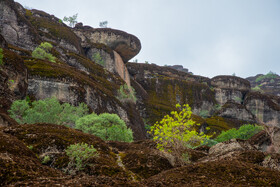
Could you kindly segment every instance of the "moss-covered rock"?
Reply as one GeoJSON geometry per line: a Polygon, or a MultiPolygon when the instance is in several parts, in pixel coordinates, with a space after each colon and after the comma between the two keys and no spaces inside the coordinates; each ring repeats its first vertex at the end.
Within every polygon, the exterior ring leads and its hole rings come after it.
{"type": "Polygon", "coordinates": [[[6,185],[20,181],[26,181],[35,179],[41,177],[50,177],[59,176],[62,174],[58,171],[50,168],[41,164],[39,160],[34,153],[24,143],[13,136],[2,132],[0,132],[0,177],[1,185],[6,185]]]}

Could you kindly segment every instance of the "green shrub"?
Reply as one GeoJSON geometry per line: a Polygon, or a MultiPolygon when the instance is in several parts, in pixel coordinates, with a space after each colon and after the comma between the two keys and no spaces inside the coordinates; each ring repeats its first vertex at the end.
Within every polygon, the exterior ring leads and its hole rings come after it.
{"type": "MultiPolygon", "coordinates": [[[[89,145],[85,143],[76,143],[78,144],[73,144],[67,147],[65,151],[67,156],[69,157],[70,161],[67,169],[71,171],[71,169],[75,170],[73,171],[78,171],[82,170],[87,166],[89,165],[89,160],[94,157],[98,157],[98,153],[96,149],[91,145],[89,145]]],[[[69,172],[71,173],[73,172],[69,172]]]]}
{"type": "Polygon", "coordinates": [[[274,79],[278,77],[279,76],[275,73],[271,71],[265,75],[261,75],[256,78],[256,82],[258,82],[264,79],[274,79]]]}
{"type": "Polygon", "coordinates": [[[95,63],[96,63],[104,67],[105,65],[105,63],[100,54],[101,53],[94,53],[92,57],[95,63]]]}
{"type": "Polygon", "coordinates": [[[76,120],[84,115],[88,114],[88,110],[87,106],[83,103],[76,107],[71,105],[68,103],[60,104],[56,98],[48,98],[44,100],[32,101],[34,102],[30,103],[26,100],[20,100],[14,101],[12,105],[10,110],[8,111],[11,117],[16,120],[19,124],[23,124],[48,123],[63,125],[68,126],[73,126],[76,120]]]}
{"type": "Polygon", "coordinates": [[[135,92],[134,88],[130,86],[129,86],[126,84],[122,85],[121,85],[118,91],[118,95],[117,97],[120,101],[125,102],[131,102],[136,103],[137,99],[135,95],[136,95],[135,92]]]}
{"type": "Polygon", "coordinates": [[[50,52],[53,47],[50,43],[46,42],[41,43],[38,47],[34,48],[36,49],[32,52],[32,57],[45,60],[49,60],[51,62],[55,62],[56,59],[50,52]]]}
{"type": "Polygon", "coordinates": [[[68,22],[70,27],[74,27],[76,25],[77,21],[78,14],[79,13],[75,14],[72,16],[66,17],[66,15],[63,19],[63,21],[68,22]]]}
{"type": "Polygon", "coordinates": [[[201,118],[205,118],[209,117],[209,111],[207,110],[201,110],[199,114],[199,116],[203,117],[201,118]]]}
{"type": "Polygon", "coordinates": [[[203,143],[202,145],[205,145],[211,147],[217,144],[218,143],[220,142],[216,142],[218,141],[212,139],[206,138],[203,143]]]}
{"type": "Polygon", "coordinates": [[[45,155],[42,161],[42,164],[48,164],[46,163],[50,162],[51,158],[50,160],[50,156],[47,155],[46,157],[45,155]]]}
{"type": "Polygon", "coordinates": [[[239,97],[235,96],[233,99],[235,102],[240,103],[242,102],[242,99],[239,97]]]}
{"type": "Polygon", "coordinates": [[[119,118],[119,116],[115,114],[104,113],[99,115],[92,113],[92,114],[84,116],[85,117],[79,118],[76,122],[76,128],[81,130],[84,132],[96,135],[104,140],[111,140],[115,141],[132,142],[133,140],[133,135],[132,130],[128,128],[123,120],[119,118]]]}
{"type": "Polygon", "coordinates": [[[3,49],[1,47],[0,49],[0,65],[3,65],[3,57],[4,57],[3,53],[3,49]]]}
{"type": "Polygon", "coordinates": [[[258,85],[256,86],[250,90],[254,91],[260,91],[261,93],[262,90],[258,85]]]}
{"type": "Polygon", "coordinates": [[[233,128],[227,131],[222,131],[222,133],[214,140],[218,142],[223,142],[232,139],[241,139],[246,140],[250,138],[254,135],[262,130],[262,127],[257,125],[247,124],[243,125],[238,129],[233,128]]]}
{"type": "Polygon", "coordinates": [[[196,124],[191,118],[191,113],[192,115],[191,108],[187,104],[182,107],[178,103],[175,107],[180,109],[180,112],[174,111],[171,112],[171,116],[167,115],[159,122],[156,122],[149,132],[153,136],[153,140],[157,143],[157,148],[162,151],[166,151],[170,152],[173,150],[178,153],[179,153],[182,148],[186,147],[193,148],[202,144],[205,139],[211,137],[203,134],[203,132],[199,133],[194,129],[201,124],[196,124]]]}

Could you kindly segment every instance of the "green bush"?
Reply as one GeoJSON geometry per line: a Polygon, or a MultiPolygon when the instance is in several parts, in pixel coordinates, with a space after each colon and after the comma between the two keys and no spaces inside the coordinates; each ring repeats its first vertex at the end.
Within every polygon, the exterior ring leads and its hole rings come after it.
{"type": "Polygon", "coordinates": [[[132,142],[133,140],[133,135],[132,130],[128,128],[123,120],[119,118],[119,116],[115,114],[104,113],[99,115],[92,113],[92,114],[84,116],[85,117],[79,118],[76,122],[76,128],[81,130],[84,132],[96,135],[104,140],[111,140],[115,141],[132,142]]]}
{"type": "Polygon", "coordinates": [[[89,145],[85,143],[76,143],[78,144],[73,144],[67,147],[65,151],[67,156],[69,157],[70,161],[67,169],[71,171],[71,169],[73,169],[77,171],[83,170],[85,167],[89,165],[89,160],[94,157],[97,157],[98,155],[97,150],[91,145],[89,145]]]}
{"type": "Polygon", "coordinates": [[[209,117],[209,111],[207,110],[201,110],[199,114],[199,116],[203,117],[201,118],[205,118],[209,117]]]}
{"type": "Polygon", "coordinates": [[[149,132],[153,136],[153,140],[157,143],[157,148],[162,151],[166,151],[170,152],[174,151],[178,154],[182,148],[186,147],[193,148],[202,144],[205,139],[211,137],[206,135],[202,131],[201,133],[197,132],[195,127],[200,125],[194,122],[191,118],[192,113],[191,108],[187,104],[182,107],[178,104],[175,106],[181,110],[179,112],[175,111],[171,111],[171,116],[167,115],[159,122],[156,122],[149,132]]]}
{"type": "Polygon", "coordinates": [[[217,137],[216,137],[215,141],[219,142],[223,142],[232,139],[241,139],[246,140],[250,138],[254,135],[262,130],[262,127],[257,125],[247,124],[243,125],[238,129],[233,128],[227,131],[222,131],[222,133],[217,137]]]}
{"type": "Polygon", "coordinates": [[[68,22],[70,27],[74,27],[76,25],[77,21],[78,13],[76,14],[72,15],[74,16],[70,16],[68,17],[64,16],[63,21],[68,22]]]}
{"type": "Polygon", "coordinates": [[[23,124],[48,123],[63,125],[68,126],[74,126],[76,120],[84,115],[88,114],[88,110],[87,106],[83,103],[76,107],[71,105],[68,103],[60,104],[56,98],[48,98],[44,100],[32,101],[34,102],[30,103],[26,100],[20,100],[14,101],[12,105],[10,110],[8,111],[11,117],[16,120],[19,124],[23,124]]]}
{"type": "Polygon", "coordinates": [[[261,92],[263,90],[259,87],[261,86],[256,85],[258,86],[256,86],[250,90],[254,91],[258,91],[261,92]]]}
{"type": "Polygon", "coordinates": [[[274,79],[278,77],[279,76],[275,73],[271,71],[265,75],[261,75],[256,78],[256,82],[258,82],[264,79],[274,79]]]}
{"type": "Polygon", "coordinates": [[[56,59],[50,52],[53,47],[50,43],[46,42],[41,43],[38,47],[34,48],[36,49],[32,52],[32,57],[45,60],[49,60],[51,62],[55,62],[56,59]]]}
{"type": "Polygon", "coordinates": [[[137,99],[135,95],[136,95],[135,92],[134,88],[130,86],[129,86],[126,84],[122,85],[121,85],[118,91],[118,95],[117,97],[120,101],[125,102],[131,102],[136,103],[137,99]]]}
{"type": "Polygon", "coordinates": [[[3,55],[4,57],[3,53],[3,49],[1,48],[0,48],[0,65],[3,65],[3,55]]]}
{"type": "Polygon", "coordinates": [[[100,54],[101,53],[94,53],[92,57],[95,63],[96,63],[104,67],[105,65],[105,63],[100,54]]]}

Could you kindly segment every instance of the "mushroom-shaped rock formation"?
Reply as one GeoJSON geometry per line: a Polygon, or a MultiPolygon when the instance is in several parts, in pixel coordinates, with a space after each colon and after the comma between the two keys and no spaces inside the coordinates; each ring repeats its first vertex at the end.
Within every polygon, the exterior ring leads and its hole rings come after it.
{"type": "Polygon", "coordinates": [[[77,26],[79,27],[75,27],[74,31],[82,40],[82,46],[85,47],[89,47],[91,42],[92,43],[100,43],[104,44],[109,47],[113,50],[117,52],[122,58],[124,62],[127,62],[131,59],[138,54],[141,49],[141,44],[139,39],[135,36],[127,33],[123,31],[107,28],[99,28],[95,29],[87,26],[81,27],[83,26],[77,26]]]}

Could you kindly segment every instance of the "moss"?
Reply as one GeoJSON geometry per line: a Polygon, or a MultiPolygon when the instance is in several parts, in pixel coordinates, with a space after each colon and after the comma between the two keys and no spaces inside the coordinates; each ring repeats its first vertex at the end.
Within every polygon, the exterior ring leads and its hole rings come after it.
{"type": "MultiPolygon", "coordinates": [[[[65,64],[61,64],[53,63],[38,59],[30,58],[24,60],[24,63],[28,69],[30,74],[31,75],[36,77],[36,76],[48,78],[53,78],[57,79],[73,81],[73,80],[78,82],[83,85],[88,85],[94,88],[99,92],[102,92],[102,95],[105,94],[105,96],[109,97],[117,102],[117,100],[114,96],[113,90],[117,90],[118,86],[113,84],[105,79],[97,75],[92,73],[90,77],[85,73],[77,70],[65,64]]],[[[103,77],[105,73],[103,69],[103,77]]]]}
{"type": "Polygon", "coordinates": [[[27,50],[20,48],[16,46],[14,46],[10,44],[8,44],[8,49],[15,52],[20,54],[22,56],[29,56],[30,57],[31,56],[31,52],[27,50]]]}
{"type": "Polygon", "coordinates": [[[91,47],[99,49],[104,51],[109,54],[110,54],[110,56],[113,60],[114,58],[114,54],[112,49],[106,45],[101,43],[93,43],[91,46],[91,47]]]}
{"type": "Polygon", "coordinates": [[[250,100],[259,100],[264,101],[266,105],[267,105],[271,108],[276,111],[280,111],[280,107],[278,103],[273,102],[273,100],[278,101],[280,101],[279,97],[272,96],[259,93],[260,92],[249,92],[246,96],[244,104],[246,105],[250,100]]]}
{"type": "Polygon", "coordinates": [[[72,32],[70,28],[65,25],[59,23],[59,19],[49,15],[46,13],[42,11],[34,10],[34,8],[31,12],[27,10],[25,15],[26,17],[30,22],[38,31],[40,35],[44,37],[44,36],[53,40],[59,41],[59,39],[62,39],[66,41],[75,46],[78,51],[82,53],[82,50],[80,46],[80,39],[72,32]],[[48,32],[45,32],[44,29],[48,29],[48,32]]]}
{"type": "Polygon", "coordinates": [[[145,183],[145,185],[150,186],[156,186],[160,184],[162,186],[280,186],[280,181],[279,176],[280,172],[249,163],[241,162],[237,160],[219,160],[210,162],[193,164],[183,167],[173,169],[161,173],[148,179],[145,183]]]}

